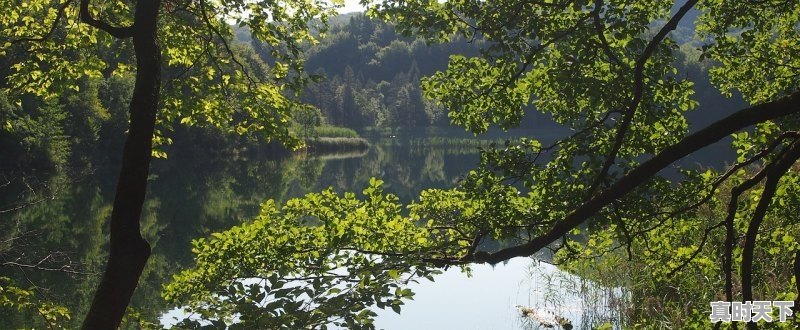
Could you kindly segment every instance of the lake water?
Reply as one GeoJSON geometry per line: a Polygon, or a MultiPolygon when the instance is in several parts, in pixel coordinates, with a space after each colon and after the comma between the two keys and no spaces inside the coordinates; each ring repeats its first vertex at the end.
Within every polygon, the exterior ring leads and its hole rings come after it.
{"type": "Polygon", "coordinates": [[[416,293],[414,301],[407,304],[399,315],[390,311],[379,311],[376,323],[379,328],[390,329],[463,329],[467,330],[536,329],[539,324],[527,318],[523,318],[517,306],[531,307],[541,311],[550,311],[566,318],[578,329],[585,329],[607,321],[615,324],[616,316],[607,307],[608,299],[623,297],[624,292],[618,288],[604,288],[592,282],[561,271],[556,266],[526,258],[516,258],[493,267],[485,264],[474,266],[470,277],[458,269],[451,269],[436,278],[435,282],[424,281],[412,287],[416,293]]]}
{"type": "MultiPolygon", "coordinates": [[[[386,190],[399,196],[402,201],[409,202],[424,188],[445,188],[454,186],[462,176],[479,162],[477,145],[485,142],[443,143],[441,138],[431,140],[397,136],[374,141],[368,151],[318,155],[298,154],[276,160],[256,152],[225,152],[195,148],[174,148],[168,160],[154,160],[149,190],[142,217],[142,231],[153,247],[153,253],[131,305],[146,319],[155,320],[171,309],[160,297],[161,286],[176,272],[192,264],[190,241],[252,219],[258,212],[259,204],[268,199],[285,200],[329,187],[339,191],[362,191],[372,176],[384,179],[386,190]]],[[[56,174],[34,180],[8,177],[9,185],[0,189],[1,206],[19,204],[18,196],[27,187],[48,187],[52,194],[40,193],[27,199],[33,203],[17,211],[0,214],[2,229],[19,239],[5,242],[2,252],[3,261],[15,260],[32,264],[43,259],[42,268],[64,268],[77,274],[12,267],[0,267],[0,276],[6,276],[38,286],[37,293],[46,298],[68,306],[78,323],[87,308],[106,257],[107,239],[107,220],[110,214],[116,166],[106,166],[87,173],[56,174]]],[[[532,259],[520,258],[494,267],[483,265],[475,266],[472,279],[455,269],[450,269],[433,283],[425,282],[415,285],[416,299],[404,306],[402,316],[390,311],[379,311],[378,328],[393,329],[510,329],[531,328],[533,324],[521,318],[515,304],[550,310],[565,316],[576,325],[605,318],[605,313],[585,300],[586,287],[608,290],[574,277],[544,263],[532,265],[532,259]]],[[[17,328],[26,325],[36,315],[18,314],[0,315],[0,328],[17,328]]]]}
{"type": "MultiPolygon", "coordinates": [[[[515,258],[497,265],[474,265],[469,274],[452,267],[436,277],[434,282],[423,279],[410,287],[415,293],[414,299],[405,303],[400,314],[387,309],[372,308],[378,315],[374,322],[378,329],[440,330],[444,329],[470,330],[546,329],[540,323],[528,318],[521,317],[519,306],[529,307],[546,313],[551,312],[567,319],[578,329],[587,329],[605,322],[618,324],[619,317],[614,310],[608,308],[612,300],[624,297],[624,291],[619,288],[606,288],[592,282],[559,270],[556,266],[529,258],[515,258]]],[[[161,316],[161,325],[169,327],[187,315],[177,307],[161,316]]]]}

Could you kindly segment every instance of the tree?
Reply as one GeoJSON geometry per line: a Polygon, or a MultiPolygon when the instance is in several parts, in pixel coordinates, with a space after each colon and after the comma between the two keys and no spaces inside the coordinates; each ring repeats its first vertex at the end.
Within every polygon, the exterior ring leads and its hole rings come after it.
{"type": "MultiPolygon", "coordinates": [[[[276,221],[289,226],[317,225],[319,247],[307,249],[306,240],[299,240],[290,256],[299,265],[294,270],[265,264],[260,255],[248,253],[241,261],[253,266],[246,271],[213,261],[215,255],[235,255],[224,244],[270,250],[287,247],[231,235],[196,242],[203,269],[186,271],[171,287],[200,306],[211,308],[218,302],[199,292],[238,283],[229,279],[274,275],[274,279],[313,277],[323,279],[321,298],[343,292],[330,280],[362,281],[366,278],[402,286],[417,275],[432,275],[415,267],[496,263],[551,248],[564,260],[591,258],[624,248],[630,258],[648,258],[652,236],[666,232],[659,241],[669,254],[661,279],[690,265],[717,263],[726,301],[756,299],[758,247],[785,240],[774,252],[784,260],[800,260],[798,238],[784,233],[796,232],[800,224],[790,211],[799,205],[796,162],[800,156],[800,139],[797,134],[800,105],[800,34],[797,29],[800,2],[779,0],[744,3],[726,0],[671,2],[649,0],[621,1],[446,1],[382,1],[372,7],[371,14],[395,20],[400,31],[422,35],[432,42],[449,40],[453,34],[487,40],[480,57],[452,56],[447,69],[424,80],[424,93],[448,109],[453,122],[480,134],[494,124],[503,128],[515,127],[529,104],[575,133],[548,146],[529,138],[484,151],[480,165],[452,190],[425,190],[404,217],[372,207],[360,208],[358,202],[373,206],[379,184],[366,188],[363,202],[331,196],[323,203],[317,194],[289,202],[283,208],[267,205],[254,226],[276,221]],[[674,66],[678,47],[671,34],[693,9],[701,13],[694,24],[696,45],[711,68],[712,81],[724,94],[740,93],[752,104],[691,133],[685,115],[704,100],[693,98],[693,82],[678,74],[674,66]],[[680,166],[679,161],[733,134],[738,161],[726,171],[680,166]],[[319,264],[355,267],[365,262],[335,251],[356,251],[388,258],[369,260],[371,275],[317,272],[319,264]],[[398,222],[392,226],[422,225],[411,231],[418,239],[383,232],[389,220],[398,222]],[[702,209],[714,207],[721,202],[726,216],[705,221],[702,209]],[[697,256],[712,243],[721,256],[712,261],[697,256]],[[304,208],[319,204],[343,210],[319,214],[304,208]],[[495,251],[481,249],[490,240],[506,243],[495,251]],[[682,242],[680,232],[695,234],[698,241],[682,242]],[[731,187],[728,203],[718,194],[722,187],[731,187]],[[741,294],[734,293],[733,276],[740,276],[741,294]],[[716,232],[724,230],[725,240],[712,240],[716,232]],[[740,205],[747,195],[756,202],[740,205]]],[[[218,294],[232,301],[242,301],[236,290],[218,294]]],[[[781,289],[796,291],[787,297],[798,297],[800,289],[783,282],[781,289]]],[[[707,315],[695,312],[693,316],[707,323],[707,315]]],[[[350,302],[363,295],[350,291],[350,302]]],[[[800,272],[794,271],[795,283],[800,283],[800,272]]],[[[371,302],[382,306],[380,297],[371,302]]]]}
{"type": "Polygon", "coordinates": [[[316,137],[315,128],[321,125],[323,117],[320,110],[318,108],[311,106],[299,108],[294,116],[294,121],[298,124],[301,138],[308,140],[316,137]]]}
{"type": "Polygon", "coordinates": [[[290,97],[292,90],[300,90],[305,81],[299,56],[301,44],[316,41],[308,30],[314,28],[324,30],[324,23],[332,8],[326,2],[288,1],[170,1],[150,0],[92,3],[88,0],[7,1],[1,6],[0,26],[4,32],[0,40],[0,54],[9,65],[1,88],[20,108],[27,97],[50,100],[68,88],[78,89],[76,82],[83,77],[98,77],[105,74],[134,71],[136,77],[130,104],[128,133],[122,152],[122,162],[110,222],[110,249],[108,263],[83,326],[87,329],[112,329],[119,325],[150,253],[150,247],[140,234],[139,221],[146,191],[149,166],[154,151],[152,142],[161,143],[170,141],[160,132],[174,123],[217,126],[229,132],[263,134],[295,147],[299,141],[290,134],[287,123],[295,103],[290,97]],[[227,22],[249,27],[253,37],[269,45],[275,62],[268,68],[264,63],[240,57],[231,41],[233,31],[227,22]],[[112,61],[132,51],[136,62],[112,61]],[[32,54],[32,56],[8,56],[13,54],[32,54]],[[111,53],[112,60],[101,55],[111,53]]]}

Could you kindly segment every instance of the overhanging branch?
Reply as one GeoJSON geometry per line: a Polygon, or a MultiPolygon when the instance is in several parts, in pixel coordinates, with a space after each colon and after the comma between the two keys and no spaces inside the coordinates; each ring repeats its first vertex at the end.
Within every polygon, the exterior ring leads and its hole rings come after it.
{"type": "Polygon", "coordinates": [[[641,185],[674,162],[707,146],[712,144],[733,133],[752,125],[792,114],[800,113],[800,92],[795,92],[789,96],[770,102],[746,108],[718,121],[699,131],[684,138],[679,142],[666,148],[649,160],[629,172],[611,186],[588,200],[568,215],[547,232],[527,243],[503,249],[493,253],[486,253],[479,255],[470,255],[464,256],[462,261],[496,263],[520,256],[529,256],[540,250],[578,226],[614,201],[622,197],[641,185]]]}
{"type": "MultiPolygon", "coordinates": [[[[754,258],[754,251],[759,229],[763,221],[769,206],[777,190],[778,182],[797,160],[800,156],[800,142],[795,141],[781,157],[775,161],[775,165],[768,170],[764,187],[747,229],[742,254],[741,269],[742,291],[742,296],[744,301],[754,301],[752,287],[753,279],[752,275],[754,258]]],[[[748,327],[753,328],[749,324],[748,327]]]]}
{"type": "Polygon", "coordinates": [[[644,75],[645,65],[655,53],[658,47],[671,31],[675,30],[678,24],[689,11],[697,4],[698,0],[688,0],[664,26],[659,31],[650,41],[646,46],[643,52],[637,60],[634,69],[634,87],[633,96],[629,105],[625,112],[616,132],[613,145],[594,181],[587,192],[587,196],[591,196],[600,186],[608,174],[616,159],[618,154],[622,147],[635,115],[644,95],[644,75]]]}
{"type": "Polygon", "coordinates": [[[123,39],[128,38],[133,36],[133,26],[121,27],[111,25],[103,21],[98,20],[94,18],[89,10],[89,0],[81,0],[80,7],[80,18],[82,22],[106,32],[113,36],[117,38],[123,39]]]}

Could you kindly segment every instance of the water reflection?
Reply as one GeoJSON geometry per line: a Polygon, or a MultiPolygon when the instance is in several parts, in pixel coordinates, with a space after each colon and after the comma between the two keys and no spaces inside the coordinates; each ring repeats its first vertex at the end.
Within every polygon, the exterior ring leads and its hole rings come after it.
{"type": "MultiPolygon", "coordinates": [[[[169,151],[170,159],[153,161],[147,199],[142,212],[142,233],[152,245],[153,253],[131,304],[143,319],[154,320],[168,308],[160,297],[161,286],[176,272],[193,262],[190,241],[250,220],[256,216],[261,203],[269,199],[283,201],[329,187],[339,191],[359,191],[366,187],[370,177],[381,177],[386,183],[386,191],[398,195],[404,203],[410,201],[424,188],[448,188],[479,161],[476,144],[437,146],[400,141],[377,141],[365,152],[317,155],[300,153],[278,159],[257,152],[214,150],[179,145],[169,151]]],[[[0,267],[0,276],[7,276],[26,287],[35,286],[42,298],[66,305],[74,316],[73,321],[78,322],[86,310],[106,257],[109,219],[112,204],[117,165],[111,164],[81,175],[61,173],[19,175],[26,178],[35,178],[44,186],[59,187],[58,192],[43,199],[38,195],[26,194],[31,179],[25,184],[22,180],[0,187],[0,205],[26,204],[25,208],[0,214],[0,226],[5,234],[0,252],[3,262],[16,261],[33,265],[49,255],[47,268],[57,268],[66,265],[76,272],[45,271],[9,266],[0,267]]],[[[36,315],[0,310],[0,328],[36,327],[36,315]]],[[[66,327],[77,327],[77,323],[66,327]]]]}
{"type": "Polygon", "coordinates": [[[556,266],[528,258],[515,258],[493,267],[485,264],[472,266],[471,277],[453,267],[437,277],[435,282],[424,281],[410,286],[416,293],[413,301],[406,304],[400,315],[388,310],[377,310],[376,326],[386,329],[481,329],[545,329],[542,324],[522,316],[518,307],[522,306],[546,313],[562,316],[577,329],[588,329],[606,322],[615,325],[619,323],[619,316],[613,308],[614,299],[621,299],[626,296],[620,288],[605,288],[595,283],[561,271],[556,266]]]}
{"type": "MultiPolygon", "coordinates": [[[[373,176],[385,181],[385,191],[400,196],[401,202],[410,202],[422,189],[451,187],[478,162],[478,147],[490,142],[453,143],[445,137],[371,140],[372,147],[366,151],[328,154],[299,153],[278,158],[254,151],[218,150],[176,145],[169,153],[170,159],[154,161],[148,194],[142,216],[142,232],[153,246],[153,253],[131,304],[143,319],[154,320],[171,308],[160,297],[161,286],[176,272],[192,263],[190,241],[250,220],[256,216],[261,203],[271,198],[281,202],[330,187],[337,191],[361,191],[373,176]]],[[[0,267],[0,276],[10,277],[27,287],[35,286],[40,297],[68,306],[76,323],[85,312],[106,258],[109,219],[117,165],[99,166],[89,173],[10,174],[0,184],[0,210],[12,209],[14,205],[26,205],[18,210],[0,213],[0,229],[3,233],[0,255],[5,266],[0,267]],[[10,266],[9,262],[35,264],[43,259],[42,267],[61,271],[46,271],[10,266]],[[32,196],[26,191],[38,191],[32,196]]],[[[433,282],[418,284],[416,300],[405,307],[401,317],[385,311],[380,312],[379,325],[388,329],[506,329],[531,327],[513,306],[518,305],[554,310],[570,319],[577,328],[599,320],[614,319],[610,309],[590,307],[586,298],[569,291],[568,283],[582,283],[580,288],[600,288],[544,264],[531,268],[530,259],[516,259],[495,268],[484,265],[476,266],[471,280],[453,268],[433,282]],[[559,284],[541,282],[553,278],[572,278],[559,284]],[[553,304],[557,296],[561,305],[553,304]]],[[[0,310],[0,328],[37,327],[35,313],[0,310]]],[[[602,288],[613,295],[622,296],[618,290],[602,288]]]]}

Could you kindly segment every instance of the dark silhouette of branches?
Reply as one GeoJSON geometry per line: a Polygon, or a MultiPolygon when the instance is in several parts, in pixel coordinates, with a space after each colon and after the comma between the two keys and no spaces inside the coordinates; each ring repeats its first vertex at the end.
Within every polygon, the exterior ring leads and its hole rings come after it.
{"type": "MultiPolygon", "coordinates": [[[[745,301],[753,301],[753,293],[752,289],[753,281],[752,277],[754,252],[759,229],[763,221],[769,206],[777,190],[777,186],[779,181],[783,176],[800,157],[800,142],[794,141],[787,151],[780,156],[769,169],[766,169],[766,178],[763,190],[752,216],[747,229],[742,254],[741,269],[742,291],[742,299],[745,301]]],[[[749,329],[757,329],[757,324],[752,322],[747,324],[749,329]]]]}
{"type": "Polygon", "coordinates": [[[648,61],[654,54],[658,47],[670,32],[677,28],[678,24],[682,19],[694,6],[699,0],[689,0],[679,9],[673,17],[669,20],[649,42],[636,62],[633,75],[634,77],[634,87],[632,99],[618,127],[614,138],[614,142],[610,151],[606,156],[605,160],[601,168],[587,192],[587,196],[591,196],[600,186],[605,179],[619,152],[623,144],[628,131],[639,106],[644,95],[644,72],[645,66],[648,61]]]}
{"type": "Polygon", "coordinates": [[[89,7],[89,0],[81,0],[80,7],[80,18],[82,22],[98,29],[104,31],[117,38],[124,39],[132,37],[134,31],[133,26],[121,27],[112,25],[106,22],[97,19],[92,16],[89,7]]]}
{"type": "Polygon", "coordinates": [[[482,254],[480,259],[473,255],[465,255],[462,261],[497,263],[518,256],[528,256],[545,247],[589,219],[602,209],[644,183],[674,162],[687,156],[731,134],[749,126],[800,112],[800,92],[796,92],[788,96],[777,100],[746,108],[716,122],[703,129],[685,137],[679,142],[666,148],[650,159],[627,173],[608,188],[595,195],[574,210],[545,233],[524,244],[502,249],[493,253],[482,254]]]}

